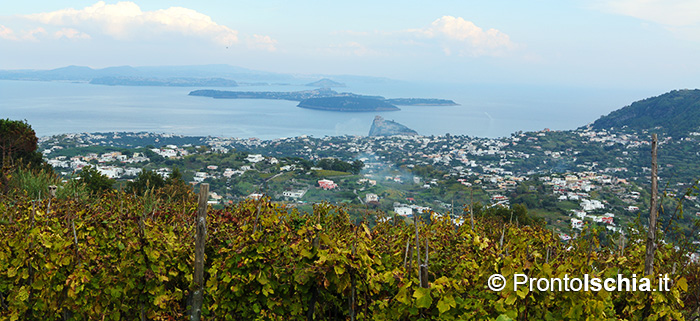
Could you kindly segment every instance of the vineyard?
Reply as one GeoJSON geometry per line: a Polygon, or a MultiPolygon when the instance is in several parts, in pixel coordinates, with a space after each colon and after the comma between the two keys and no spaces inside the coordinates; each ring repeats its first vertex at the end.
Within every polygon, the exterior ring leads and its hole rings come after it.
{"type": "MultiPolygon", "coordinates": [[[[668,273],[672,283],[668,292],[530,292],[525,288],[514,291],[510,282],[501,293],[486,288],[488,277],[498,272],[511,281],[515,273],[547,278],[588,274],[600,277],[643,275],[645,246],[641,235],[630,234],[624,245],[601,247],[593,231],[565,244],[544,227],[525,226],[491,217],[477,217],[473,227],[468,223],[458,227],[451,220],[433,216],[429,222],[408,223],[400,219],[382,217],[382,213],[368,213],[364,222],[352,223],[342,207],[316,204],[313,213],[302,213],[262,199],[246,201],[221,210],[208,209],[202,320],[614,320],[677,320],[697,318],[700,270],[682,252],[661,243],[656,253],[654,273],[668,273]]],[[[0,316],[8,320],[186,320],[192,302],[196,200],[161,202],[114,191],[100,197],[33,200],[27,196],[6,197],[0,205],[0,316]]],[[[651,277],[654,288],[659,280],[651,277]]]]}

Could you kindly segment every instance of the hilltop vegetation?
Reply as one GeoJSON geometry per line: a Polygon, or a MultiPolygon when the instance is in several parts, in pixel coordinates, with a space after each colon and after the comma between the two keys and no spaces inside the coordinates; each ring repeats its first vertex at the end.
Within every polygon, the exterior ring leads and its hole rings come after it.
{"type": "Polygon", "coordinates": [[[301,101],[298,105],[298,107],[312,109],[336,111],[347,112],[358,112],[381,111],[391,111],[400,110],[397,107],[382,100],[368,98],[352,97],[325,97],[321,98],[311,98],[301,101]]]}
{"type": "Polygon", "coordinates": [[[635,102],[630,105],[612,112],[608,115],[600,118],[593,123],[593,128],[598,129],[622,128],[626,127],[638,131],[658,129],[675,138],[686,137],[694,132],[700,132],[700,89],[687,90],[676,90],[654,97],[635,102]]]}

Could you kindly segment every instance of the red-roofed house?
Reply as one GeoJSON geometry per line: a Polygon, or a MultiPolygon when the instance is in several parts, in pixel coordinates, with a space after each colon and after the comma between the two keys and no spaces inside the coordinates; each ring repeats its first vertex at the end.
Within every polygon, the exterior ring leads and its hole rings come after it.
{"type": "Polygon", "coordinates": [[[319,186],[325,190],[334,189],[338,187],[336,183],[335,183],[331,180],[324,179],[318,181],[319,186]]]}

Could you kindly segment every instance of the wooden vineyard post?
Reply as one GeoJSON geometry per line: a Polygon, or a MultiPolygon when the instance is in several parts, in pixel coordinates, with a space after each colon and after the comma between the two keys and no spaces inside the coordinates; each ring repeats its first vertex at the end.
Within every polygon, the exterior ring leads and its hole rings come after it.
{"type": "Polygon", "coordinates": [[[472,232],[474,229],[474,220],[473,205],[474,207],[473,200],[473,187],[471,187],[470,190],[471,195],[470,206],[471,227],[472,232]]]}
{"type": "Polygon", "coordinates": [[[57,186],[55,185],[50,185],[48,187],[50,198],[55,198],[56,196],[57,186]]]}
{"type": "Polygon", "coordinates": [[[416,248],[416,259],[418,270],[419,285],[420,284],[422,284],[421,264],[420,251],[419,235],[418,222],[418,215],[414,214],[415,235],[416,239],[415,238],[416,248]]]}
{"type": "Polygon", "coordinates": [[[421,288],[427,288],[429,287],[428,276],[428,271],[429,249],[429,243],[427,235],[425,237],[425,244],[426,242],[425,251],[425,261],[420,266],[420,284],[421,288]]]}
{"type": "Polygon", "coordinates": [[[657,202],[658,192],[657,161],[657,135],[652,133],[652,140],[651,151],[652,155],[651,180],[651,190],[650,211],[649,222],[646,246],[645,264],[644,275],[653,275],[653,265],[656,242],[656,234],[657,216],[658,206],[657,202]]]}
{"type": "Polygon", "coordinates": [[[204,274],[204,259],[205,251],[206,229],[207,204],[209,188],[209,184],[203,182],[200,187],[199,198],[196,221],[195,248],[195,266],[193,279],[194,285],[194,290],[192,300],[192,305],[190,317],[190,320],[197,321],[201,320],[201,311],[203,302],[204,274]]]}

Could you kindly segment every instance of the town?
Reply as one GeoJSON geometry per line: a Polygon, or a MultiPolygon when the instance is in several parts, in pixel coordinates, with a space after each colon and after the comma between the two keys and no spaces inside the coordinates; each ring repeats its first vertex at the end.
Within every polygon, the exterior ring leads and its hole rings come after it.
{"type": "MultiPolygon", "coordinates": [[[[439,215],[450,215],[456,224],[463,224],[465,213],[476,206],[509,208],[514,204],[523,204],[531,215],[537,217],[557,231],[563,241],[574,237],[588,225],[598,226],[612,234],[621,233],[639,214],[648,210],[648,162],[645,158],[649,145],[644,133],[595,131],[589,127],[571,131],[555,131],[519,132],[503,138],[475,138],[464,136],[398,136],[380,137],[346,136],[317,138],[308,136],[263,140],[251,138],[198,137],[145,133],[115,133],[69,134],[40,138],[40,147],[46,159],[64,178],[69,179],[86,166],[92,166],[104,175],[122,182],[135,179],[145,169],[167,178],[176,167],[182,172],[183,178],[193,186],[205,182],[211,184],[210,205],[223,206],[248,198],[268,197],[273,201],[308,210],[313,203],[328,202],[345,205],[350,208],[381,211],[387,214],[408,217],[433,212],[439,215]]],[[[679,176],[675,169],[683,166],[670,162],[663,165],[660,171],[667,198],[681,199],[690,219],[700,215],[696,196],[684,192],[695,183],[692,178],[679,176]]],[[[698,143],[690,140],[676,141],[668,137],[661,141],[662,146],[698,143]]]]}

